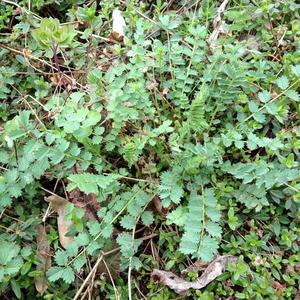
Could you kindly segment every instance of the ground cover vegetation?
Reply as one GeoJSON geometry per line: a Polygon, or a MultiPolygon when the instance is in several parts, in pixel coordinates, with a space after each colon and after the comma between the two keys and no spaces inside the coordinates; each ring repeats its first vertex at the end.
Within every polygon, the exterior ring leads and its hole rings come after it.
{"type": "Polygon", "coordinates": [[[300,51],[300,3],[295,0],[274,1],[268,0],[139,1],[31,0],[1,0],[0,5],[0,269],[0,299],[45,299],[49,300],[90,299],[299,299],[300,269],[299,236],[300,171],[299,167],[300,131],[299,123],[300,51]],[[182,284],[201,283],[201,289],[191,285],[186,288],[178,287],[182,284]],[[204,277],[208,274],[214,275],[211,282],[204,277]]]}

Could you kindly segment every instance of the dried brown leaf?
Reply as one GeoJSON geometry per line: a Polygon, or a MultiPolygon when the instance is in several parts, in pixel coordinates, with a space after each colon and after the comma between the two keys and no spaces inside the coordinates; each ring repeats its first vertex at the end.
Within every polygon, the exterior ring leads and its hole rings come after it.
{"type": "Polygon", "coordinates": [[[52,207],[57,213],[58,214],[57,219],[58,228],[60,243],[65,249],[67,245],[73,242],[73,237],[66,236],[66,232],[67,233],[69,228],[72,224],[72,220],[65,220],[65,215],[66,217],[67,211],[66,206],[68,202],[67,200],[61,197],[54,195],[52,195],[48,197],[47,196],[46,201],[50,202],[52,207]]]}
{"type": "Polygon", "coordinates": [[[35,278],[35,286],[37,291],[41,294],[43,294],[47,289],[48,288],[47,281],[45,274],[47,271],[51,266],[51,256],[50,245],[48,241],[47,236],[44,225],[39,225],[37,228],[37,258],[41,263],[42,264],[37,267],[37,270],[43,272],[43,275],[36,277],[35,278]]]}
{"type": "Polygon", "coordinates": [[[154,196],[153,202],[156,209],[159,213],[162,213],[163,207],[162,208],[162,203],[160,198],[156,196],[155,198],[154,196]]]}
{"type": "Polygon", "coordinates": [[[229,262],[237,262],[237,257],[229,255],[221,256],[216,258],[213,262],[211,262],[201,276],[196,281],[190,282],[187,281],[170,272],[154,269],[151,276],[157,277],[161,283],[167,286],[172,289],[179,294],[183,294],[190,289],[200,289],[204,287],[225,271],[229,262]]]}

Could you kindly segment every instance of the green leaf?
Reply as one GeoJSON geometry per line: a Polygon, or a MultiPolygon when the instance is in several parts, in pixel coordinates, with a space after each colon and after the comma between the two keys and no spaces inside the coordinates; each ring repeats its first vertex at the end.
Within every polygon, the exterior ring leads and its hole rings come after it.
{"type": "Polygon", "coordinates": [[[89,111],[91,112],[88,112],[86,119],[83,123],[84,126],[88,127],[96,125],[101,119],[101,114],[99,112],[93,111],[89,111]]]}
{"type": "Polygon", "coordinates": [[[149,226],[154,222],[153,213],[152,211],[146,211],[142,214],[141,219],[142,221],[145,226],[149,226]]]}
{"type": "Polygon", "coordinates": [[[209,235],[204,235],[203,240],[202,238],[201,244],[197,253],[197,257],[203,261],[206,262],[210,262],[213,258],[218,248],[218,242],[214,239],[213,238],[208,236],[209,235]]]}
{"type": "Polygon", "coordinates": [[[54,282],[62,278],[63,274],[63,268],[61,267],[51,267],[47,272],[47,274],[49,281],[54,282]]]}
{"type": "Polygon", "coordinates": [[[54,282],[60,279],[63,279],[66,283],[70,284],[70,283],[74,282],[75,278],[74,272],[70,266],[65,267],[67,268],[59,267],[52,267],[48,270],[47,274],[49,281],[54,282]]]}
{"type": "Polygon", "coordinates": [[[135,143],[134,142],[130,142],[126,144],[125,145],[123,148],[123,155],[124,159],[128,162],[130,168],[138,159],[138,153],[139,153],[135,143]]]}
{"type": "Polygon", "coordinates": [[[217,222],[221,219],[213,189],[204,189],[203,195],[199,196],[194,192],[190,195],[188,207],[188,211],[184,227],[184,233],[181,240],[179,249],[181,253],[188,255],[189,254],[205,261],[210,261],[213,257],[217,250],[219,242],[216,238],[221,237],[221,227],[217,222]]]}
{"type": "Polygon", "coordinates": [[[277,220],[275,221],[270,224],[269,225],[269,229],[274,232],[277,237],[280,236],[281,226],[280,222],[277,220]]]}
{"type": "Polygon", "coordinates": [[[262,123],[262,124],[266,122],[266,119],[265,114],[264,114],[261,112],[256,112],[253,116],[253,117],[257,122],[262,123]]]}
{"type": "Polygon", "coordinates": [[[21,293],[21,289],[19,283],[17,281],[13,280],[11,280],[11,283],[10,281],[12,289],[15,295],[18,299],[21,299],[22,295],[21,293]]]}
{"type": "Polygon", "coordinates": [[[86,261],[86,258],[83,253],[82,255],[80,255],[75,259],[73,263],[74,267],[74,269],[77,271],[75,272],[80,272],[80,269],[85,265],[86,261]]]}
{"type": "Polygon", "coordinates": [[[187,208],[188,207],[180,206],[178,207],[166,216],[167,218],[167,220],[166,224],[168,225],[172,224],[176,224],[178,226],[182,226],[185,224],[188,210],[187,208]]]}
{"type": "Polygon", "coordinates": [[[257,106],[256,102],[252,101],[251,100],[248,104],[250,112],[254,113],[258,111],[258,104],[257,106]]]}
{"type": "Polygon", "coordinates": [[[289,85],[289,81],[287,77],[283,75],[284,76],[279,77],[275,82],[279,88],[283,90],[287,89],[289,85]]]}
{"type": "Polygon", "coordinates": [[[54,258],[56,263],[60,266],[64,266],[67,265],[68,261],[68,256],[66,252],[66,251],[59,250],[57,251],[56,252],[54,258]]]}
{"type": "Polygon", "coordinates": [[[20,249],[16,244],[5,242],[7,241],[1,241],[0,254],[0,264],[2,265],[6,265],[19,253],[20,249]]]}
{"type": "Polygon", "coordinates": [[[88,245],[89,241],[89,239],[88,234],[84,233],[79,233],[75,238],[75,242],[77,245],[79,247],[88,245]]]}
{"type": "Polygon", "coordinates": [[[188,118],[188,122],[190,125],[191,129],[197,132],[201,132],[202,131],[208,127],[208,124],[205,118],[205,102],[209,96],[208,93],[209,90],[207,85],[202,85],[201,90],[193,101],[190,107],[188,118]]]}
{"type": "Polygon", "coordinates": [[[260,100],[264,103],[268,102],[271,98],[271,95],[268,91],[264,90],[258,94],[260,100]]]}
{"type": "Polygon", "coordinates": [[[289,98],[295,101],[299,101],[300,97],[299,98],[299,93],[294,90],[289,90],[285,92],[285,95],[289,98]]]}
{"type": "Polygon", "coordinates": [[[70,283],[74,282],[75,278],[74,272],[70,266],[69,266],[64,269],[63,268],[62,276],[63,276],[62,278],[65,282],[70,284],[70,283]]]}
{"type": "Polygon", "coordinates": [[[23,260],[19,257],[15,258],[11,261],[6,264],[4,272],[8,275],[12,275],[18,272],[21,268],[23,264],[23,260]]]}
{"type": "Polygon", "coordinates": [[[138,248],[142,241],[140,240],[132,240],[132,235],[128,233],[120,233],[117,238],[117,242],[121,248],[121,252],[124,257],[129,258],[133,256],[137,252],[138,248]]]}
{"type": "Polygon", "coordinates": [[[221,237],[222,231],[222,229],[220,225],[219,224],[212,221],[208,221],[206,224],[206,231],[213,237],[221,237]]]}
{"type": "Polygon", "coordinates": [[[160,184],[158,188],[158,192],[160,197],[163,201],[162,202],[163,206],[165,207],[169,206],[171,202],[178,204],[180,201],[182,197],[184,192],[181,184],[178,177],[175,173],[169,172],[165,172],[161,174],[161,180],[160,184]]]}
{"type": "Polygon", "coordinates": [[[298,77],[300,77],[300,64],[296,65],[291,67],[293,73],[298,77]]]}
{"type": "Polygon", "coordinates": [[[123,216],[120,222],[121,226],[125,229],[130,230],[134,228],[136,224],[136,221],[134,217],[130,215],[126,215],[124,216],[123,216]]]}
{"type": "Polygon", "coordinates": [[[108,176],[97,175],[88,173],[84,173],[82,174],[78,174],[70,175],[69,178],[75,184],[69,185],[68,184],[68,189],[69,191],[77,187],[86,194],[93,193],[98,194],[98,188],[103,189],[107,188],[111,184],[117,180],[120,176],[115,174],[107,175],[108,176]]]}
{"type": "Polygon", "coordinates": [[[89,232],[93,237],[97,236],[100,232],[101,230],[101,226],[99,222],[97,221],[90,221],[88,224],[89,232]]]}
{"type": "Polygon", "coordinates": [[[101,233],[102,237],[106,238],[110,238],[113,232],[113,228],[114,229],[112,225],[113,224],[108,224],[102,229],[101,233]]]}

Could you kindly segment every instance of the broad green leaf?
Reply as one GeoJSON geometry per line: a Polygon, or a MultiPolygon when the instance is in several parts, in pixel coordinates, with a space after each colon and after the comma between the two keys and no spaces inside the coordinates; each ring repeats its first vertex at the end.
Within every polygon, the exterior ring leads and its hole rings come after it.
{"type": "Polygon", "coordinates": [[[66,251],[59,250],[57,251],[56,252],[54,258],[56,263],[60,266],[64,266],[67,265],[68,261],[68,256],[66,252],[66,251]]]}
{"type": "Polygon", "coordinates": [[[271,98],[271,96],[269,92],[265,90],[264,90],[258,94],[260,100],[264,103],[268,102],[271,98]]]}
{"type": "Polygon", "coordinates": [[[283,75],[284,76],[279,77],[275,82],[279,88],[283,90],[287,89],[289,85],[289,81],[287,77],[283,75]]]}
{"type": "Polygon", "coordinates": [[[285,92],[285,95],[291,99],[295,101],[299,101],[300,97],[299,98],[299,93],[294,90],[289,90],[285,92]]]}
{"type": "Polygon", "coordinates": [[[146,211],[142,214],[141,219],[144,225],[149,226],[154,222],[153,213],[150,211],[146,211]]]}

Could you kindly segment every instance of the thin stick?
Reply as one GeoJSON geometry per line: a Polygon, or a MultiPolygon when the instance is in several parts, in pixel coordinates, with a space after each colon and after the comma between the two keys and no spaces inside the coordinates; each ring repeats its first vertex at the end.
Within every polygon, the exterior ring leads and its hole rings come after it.
{"type": "Polygon", "coordinates": [[[50,202],[45,213],[42,219],[42,222],[45,223],[47,218],[48,217],[51,205],[51,204],[50,202]]]}
{"type": "Polygon", "coordinates": [[[216,47],[213,44],[214,42],[218,37],[221,30],[222,25],[222,21],[221,17],[224,12],[229,0],[224,0],[219,7],[217,11],[217,16],[214,18],[213,23],[214,30],[213,31],[210,35],[208,39],[208,43],[211,44],[211,48],[212,48],[216,47]]]}
{"type": "Polygon", "coordinates": [[[4,207],[4,210],[2,211],[0,215],[0,219],[1,219],[6,209],[4,207]]]}
{"type": "Polygon", "coordinates": [[[116,299],[118,300],[120,297],[116,288],[113,278],[109,269],[104,259],[103,258],[103,262],[105,266],[105,267],[107,270],[108,274],[113,286],[116,299]]]}
{"type": "Polygon", "coordinates": [[[61,181],[64,191],[66,199],[69,201],[68,195],[66,189],[65,185],[63,180],[61,178],[61,181]]]}
{"type": "MultiPolygon", "coordinates": [[[[90,36],[101,40],[103,41],[117,44],[118,42],[111,39],[107,38],[94,34],[90,34],[90,36]]],[[[80,34],[83,34],[83,32],[76,30],[74,31],[78,33],[80,34]]]]}
{"type": "Polygon", "coordinates": [[[62,197],[47,189],[41,186],[40,187],[41,189],[51,194],[52,195],[65,199],[66,201],[68,200],[62,197]]]}
{"type": "Polygon", "coordinates": [[[80,294],[83,290],[85,286],[96,271],[101,261],[103,260],[104,256],[111,254],[117,251],[119,251],[119,248],[115,248],[115,249],[109,251],[105,253],[102,253],[98,258],[94,266],[86,278],[77,292],[73,300],[77,300],[79,298],[80,294]]]}
{"type": "Polygon", "coordinates": [[[155,88],[160,96],[161,96],[166,103],[170,109],[174,110],[174,108],[168,100],[162,93],[162,92],[159,91],[158,88],[155,87],[155,88]]]}
{"type": "Polygon", "coordinates": [[[77,300],[79,297],[85,286],[90,279],[96,271],[100,263],[103,259],[103,254],[101,254],[98,258],[93,268],[86,278],[77,292],[74,298],[73,299],[73,300],[77,300]]]}
{"type": "Polygon", "coordinates": [[[132,295],[131,282],[131,278],[132,264],[131,266],[132,261],[132,257],[130,257],[129,260],[128,276],[128,299],[131,300],[132,300],[132,295]]]}
{"type": "MultiPolygon", "coordinates": [[[[126,179],[134,181],[143,182],[152,182],[149,180],[136,178],[124,176],[119,177],[122,179],[126,179]]],[[[107,173],[105,172],[102,174],[106,176],[111,175],[111,173],[107,173]]]]}
{"type": "Polygon", "coordinates": [[[147,299],[143,294],[139,288],[137,283],[138,282],[134,281],[136,287],[139,293],[140,293],[143,298],[147,300],[147,299]]]}

